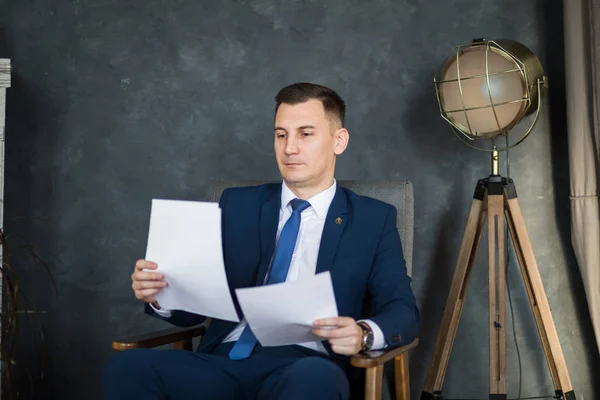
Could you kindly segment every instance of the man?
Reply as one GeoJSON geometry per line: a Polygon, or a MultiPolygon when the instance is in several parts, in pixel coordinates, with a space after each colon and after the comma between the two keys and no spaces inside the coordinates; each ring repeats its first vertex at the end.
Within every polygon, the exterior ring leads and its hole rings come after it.
{"type": "MultiPolygon", "coordinates": [[[[291,346],[261,347],[244,320],[239,323],[213,319],[196,352],[147,350],[131,350],[118,354],[104,370],[103,385],[108,399],[349,399],[349,383],[345,372],[349,356],[365,351],[408,344],[415,338],[418,329],[419,315],[406,271],[396,224],[396,211],[394,207],[338,187],[334,178],[336,159],[348,147],[349,133],[344,127],[345,105],[337,93],[326,87],[305,82],[284,87],[276,96],[274,148],[278,166],[283,179],[282,183],[224,190],[221,198],[223,251],[228,280],[238,313],[243,318],[233,289],[302,279],[326,270],[330,271],[340,317],[314,321],[313,333],[324,340],[291,346]],[[367,297],[372,301],[374,313],[369,320],[359,320],[367,297]]],[[[168,284],[155,270],[157,265],[148,260],[139,260],[132,275],[132,286],[137,298],[145,302],[145,312],[178,326],[192,326],[203,322],[206,317],[176,310],[163,310],[154,296],[168,284]]]]}

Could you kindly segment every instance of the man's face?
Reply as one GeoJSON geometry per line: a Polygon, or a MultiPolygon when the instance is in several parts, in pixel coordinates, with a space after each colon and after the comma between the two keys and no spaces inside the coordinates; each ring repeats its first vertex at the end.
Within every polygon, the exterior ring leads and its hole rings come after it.
{"type": "Polygon", "coordinates": [[[278,108],[275,119],[275,130],[274,149],[280,173],[288,186],[300,188],[328,186],[333,182],[336,155],[340,154],[345,150],[348,140],[348,134],[346,130],[340,127],[340,123],[325,112],[322,102],[318,100],[310,100],[306,102],[293,105],[282,103],[278,108]]]}

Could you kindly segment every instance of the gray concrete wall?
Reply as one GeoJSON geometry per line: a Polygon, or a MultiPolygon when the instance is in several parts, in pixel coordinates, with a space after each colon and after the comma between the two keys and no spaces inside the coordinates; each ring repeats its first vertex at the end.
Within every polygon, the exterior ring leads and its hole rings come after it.
{"type": "MultiPolygon", "coordinates": [[[[204,195],[208,183],[221,179],[270,179],[279,177],[272,153],[273,97],[279,88],[295,81],[314,81],[334,87],[347,100],[350,147],[339,163],[337,179],[408,179],[414,182],[416,196],[414,287],[424,319],[420,345],[410,358],[413,396],[420,394],[441,318],[476,180],[489,174],[487,156],[459,144],[439,115],[431,78],[452,46],[479,37],[516,39],[537,52],[550,76],[551,94],[545,99],[542,117],[530,139],[511,152],[511,168],[572,379],[579,399],[600,399],[598,350],[594,343],[581,284],[569,241],[568,179],[565,125],[561,2],[556,0],[366,1],[158,1],[42,0],[34,2],[8,1],[0,3],[0,56],[14,59],[13,85],[7,100],[6,230],[33,243],[49,264],[58,288],[15,247],[13,260],[21,275],[22,288],[36,301],[37,316],[19,341],[20,367],[15,379],[25,383],[24,371],[39,372],[38,362],[45,358],[45,379],[32,379],[37,398],[98,399],[101,368],[111,356],[110,341],[116,338],[165,326],[145,316],[130,290],[130,274],[135,259],[144,256],[151,198],[197,199],[204,195]],[[43,328],[44,344],[35,334],[43,328]]],[[[488,384],[486,246],[482,246],[444,385],[445,396],[487,398],[488,384]]],[[[524,397],[554,392],[514,256],[510,257],[509,278],[515,323],[508,326],[509,397],[516,397],[520,381],[524,397]],[[512,331],[520,348],[520,369],[512,331]]]]}

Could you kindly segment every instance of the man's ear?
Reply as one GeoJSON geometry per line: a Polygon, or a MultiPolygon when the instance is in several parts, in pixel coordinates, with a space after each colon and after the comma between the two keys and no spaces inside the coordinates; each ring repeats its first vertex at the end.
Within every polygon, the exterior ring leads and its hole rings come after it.
{"type": "Polygon", "coordinates": [[[334,138],[335,142],[334,149],[334,153],[337,155],[341,155],[346,149],[348,145],[349,141],[349,132],[344,128],[339,128],[334,134],[334,138]]]}

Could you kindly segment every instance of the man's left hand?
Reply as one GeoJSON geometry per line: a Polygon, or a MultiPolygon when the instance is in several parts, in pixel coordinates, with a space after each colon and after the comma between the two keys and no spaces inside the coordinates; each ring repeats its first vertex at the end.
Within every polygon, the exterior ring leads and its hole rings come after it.
{"type": "Polygon", "coordinates": [[[353,318],[349,317],[336,317],[314,320],[312,333],[324,339],[327,339],[333,351],[338,354],[351,356],[360,353],[363,331],[353,318]]]}

